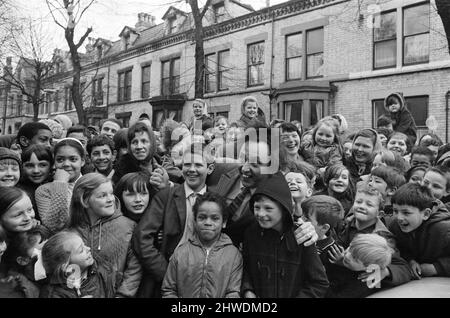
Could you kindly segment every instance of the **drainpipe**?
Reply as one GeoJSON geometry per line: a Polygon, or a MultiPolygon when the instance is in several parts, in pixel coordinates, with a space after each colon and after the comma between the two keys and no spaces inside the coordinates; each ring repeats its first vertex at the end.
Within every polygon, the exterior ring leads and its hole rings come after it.
{"type": "Polygon", "coordinates": [[[109,58],[108,61],[108,65],[107,84],[106,101],[106,118],[109,118],[109,104],[110,86],[110,72],[111,62],[111,58],[109,58]]]}
{"type": "MultiPolygon", "coordinates": [[[[269,11],[272,16],[271,31],[271,59],[270,74],[269,95],[270,106],[269,115],[269,123],[270,123],[272,119],[271,120],[273,101],[273,76],[274,56],[274,13],[269,11]]],[[[268,1],[268,5],[270,6],[270,1],[268,1]]],[[[268,10],[270,10],[269,7],[268,10]]]]}
{"type": "Polygon", "coordinates": [[[449,123],[449,105],[450,93],[450,89],[446,94],[446,120],[445,118],[446,124],[446,143],[448,143],[448,139],[449,123]]]}

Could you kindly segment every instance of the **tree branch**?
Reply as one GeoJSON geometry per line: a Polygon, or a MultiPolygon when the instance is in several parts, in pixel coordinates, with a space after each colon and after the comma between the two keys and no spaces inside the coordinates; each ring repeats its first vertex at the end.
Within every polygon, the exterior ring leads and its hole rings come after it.
{"type": "Polygon", "coordinates": [[[81,46],[85,40],[93,30],[92,26],[91,28],[90,26],[86,31],[85,33],[80,39],[78,43],[77,45],[76,43],[76,47],[77,49],[81,47],[81,46]]]}

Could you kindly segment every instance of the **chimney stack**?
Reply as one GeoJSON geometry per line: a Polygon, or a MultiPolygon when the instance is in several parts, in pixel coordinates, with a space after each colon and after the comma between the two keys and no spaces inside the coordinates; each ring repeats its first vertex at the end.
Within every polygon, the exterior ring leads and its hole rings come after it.
{"type": "Polygon", "coordinates": [[[135,26],[136,30],[139,32],[154,26],[155,24],[155,17],[150,14],[149,14],[142,12],[140,13],[138,13],[138,21],[135,26]]]}

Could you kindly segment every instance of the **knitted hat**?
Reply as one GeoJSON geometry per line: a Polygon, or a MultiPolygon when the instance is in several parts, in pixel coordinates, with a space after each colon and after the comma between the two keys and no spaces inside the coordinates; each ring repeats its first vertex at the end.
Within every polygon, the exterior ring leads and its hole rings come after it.
{"type": "Polygon", "coordinates": [[[43,119],[39,121],[39,122],[43,123],[49,127],[52,132],[53,138],[58,139],[59,139],[63,138],[64,130],[62,125],[56,121],[51,119],[43,119]]]}
{"type": "Polygon", "coordinates": [[[61,124],[65,130],[66,130],[72,126],[73,125],[72,121],[68,116],[61,114],[56,116],[55,116],[54,120],[61,124]]]}
{"type": "Polygon", "coordinates": [[[18,154],[15,152],[9,149],[4,147],[0,147],[0,160],[7,159],[11,159],[17,161],[19,165],[21,164],[21,160],[18,154]]]}

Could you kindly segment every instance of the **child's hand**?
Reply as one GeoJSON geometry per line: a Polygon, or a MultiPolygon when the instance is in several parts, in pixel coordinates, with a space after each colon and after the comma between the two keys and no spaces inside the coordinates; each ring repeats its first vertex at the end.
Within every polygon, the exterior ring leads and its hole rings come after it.
{"type": "Polygon", "coordinates": [[[366,269],[366,273],[363,273],[358,276],[358,279],[362,281],[362,282],[366,282],[368,288],[372,289],[373,288],[381,288],[380,284],[382,280],[388,276],[389,276],[389,270],[386,268],[380,271],[380,267],[375,265],[376,266],[368,266],[366,269]]]}
{"type": "Polygon", "coordinates": [[[330,262],[337,265],[343,266],[344,249],[342,246],[336,245],[332,245],[330,248],[330,250],[328,252],[330,262]]]}
{"type": "Polygon", "coordinates": [[[318,240],[318,236],[316,232],[314,227],[311,222],[307,222],[303,221],[300,217],[297,222],[298,227],[297,228],[294,232],[295,237],[298,245],[304,244],[306,247],[312,245],[318,240]]]}
{"type": "Polygon", "coordinates": [[[54,181],[64,182],[68,183],[70,179],[70,174],[66,171],[62,169],[56,169],[53,179],[54,179],[54,181]]]}
{"type": "Polygon", "coordinates": [[[253,292],[249,290],[247,290],[244,294],[244,298],[257,298],[256,294],[253,292]]]}
{"type": "Polygon", "coordinates": [[[427,277],[436,276],[437,274],[437,272],[435,267],[433,264],[423,263],[425,264],[420,264],[420,267],[421,273],[423,277],[427,277]]]}
{"type": "Polygon", "coordinates": [[[167,187],[169,183],[169,177],[166,170],[161,166],[158,165],[156,169],[151,173],[150,182],[150,184],[154,187],[159,190],[161,190],[167,187]]]}
{"type": "Polygon", "coordinates": [[[421,267],[419,263],[418,264],[415,260],[411,260],[409,263],[409,265],[411,269],[412,274],[415,279],[421,279],[421,275],[422,275],[421,271],[421,267]]]}

